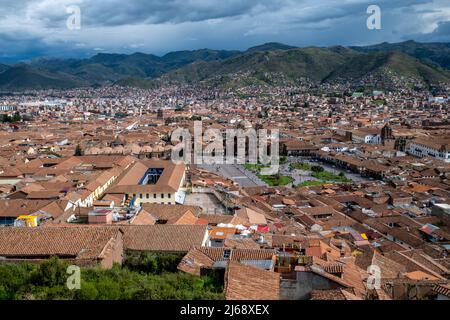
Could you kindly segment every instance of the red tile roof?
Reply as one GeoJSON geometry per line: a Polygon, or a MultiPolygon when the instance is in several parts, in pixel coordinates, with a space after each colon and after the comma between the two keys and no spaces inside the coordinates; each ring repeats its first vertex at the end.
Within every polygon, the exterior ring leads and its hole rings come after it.
{"type": "Polygon", "coordinates": [[[280,275],[272,271],[265,270],[252,266],[242,264],[238,262],[230,262],[226,272],[225,287],[225,296],[227,300],[276,300],[280,299],[280,275]]]}

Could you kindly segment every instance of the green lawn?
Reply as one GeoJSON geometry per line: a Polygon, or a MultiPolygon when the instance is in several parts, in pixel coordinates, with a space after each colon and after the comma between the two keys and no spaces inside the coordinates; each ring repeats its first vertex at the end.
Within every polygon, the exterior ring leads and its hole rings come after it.
{"type": "MultiPolygon", "coordinates": [[[[254,171],[258,173],[264,168],[268,168],[271,166],[269,165],[265,165],[260,163],[256,164],[252,163],[245,163],[243,166],[248,170],[254,171]]],[[[285,157],[280,157],[279,162],[279,164],[284,164],[287,162],[287,158],[285,157]]]]}
{"type": "Polygon", "coordinates": [[[337,175],[331,172],[325,171],[325,169],[318,165],[312,165],[305,163],[291,163],[289,168],[293,169],[307,171],[311,172],[311,176],[319,180],[314,181],[306,181],[298,185],[297,187],[316,186],[333,183],[350,183],[353,181],[347,178],[343,173],[337,175]]]}
{"type": "Polygon", "coordinates": [[[321,172],[314,172],[313,171],[312,176],[320,180],[331,182],[342,182],[340,183],[353,182],[344,175],[337,175],[333,173],[325,171],[321,172]]]}
{"type": "Polygon", "coordinates": [[[294,179],[288,176],[267,175],[258,175],[259,178],[270,186],[282,186],[287,185],[293,182],[295,180],[294,179]]]}
{"type": "Polygon", "coordinates": [[[311,165],[304,163],[291,163],[290,166],[291,169],[302,170],[306,171],[310,171],[311,169],[311,165]]]}
{"type": "Polygon", "coordinates": [[[298,188],[310,186],[319,186],[330,183],[326,181],[304,181],[304,182],[296,186],[298,187],[298,188]]]}
{"type": "Polygon", "coordinates": [[[247,170],[249,170],[258,172],[263,168],[269,168],[269,166],[260,164],[255,164],[247,163],[243,165],[247,170]]]}

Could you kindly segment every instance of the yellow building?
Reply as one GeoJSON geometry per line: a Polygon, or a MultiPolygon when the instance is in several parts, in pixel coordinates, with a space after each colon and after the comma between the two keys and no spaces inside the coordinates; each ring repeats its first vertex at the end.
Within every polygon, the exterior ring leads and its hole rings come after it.
{"type": "Polygon", "coordinates": [[[185,182],[185,164],[176,164],[170,161],[154,159],[148,160],[141,160],[137,162],[126,171],[122,175],[113,186],[106,191],[107,196],[112,196],[115,198],[122,199],[122,204],[126,206],[134,206],[139,207],[146,203],[171,205],[183,203],[185,195],[182,189],[185,182]]]}

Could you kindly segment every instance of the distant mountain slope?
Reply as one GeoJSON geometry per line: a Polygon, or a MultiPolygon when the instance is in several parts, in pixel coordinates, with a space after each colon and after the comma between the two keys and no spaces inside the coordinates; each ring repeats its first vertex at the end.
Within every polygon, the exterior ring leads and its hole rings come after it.
{"type": "Polygon", "coordinates": [[[387,76],[391,74],[402,77],[414,78],[423,82],[427,83],[450,82],[450,72],[436,67],[425,64],[414,58],[399,52],[375,52],[377,53],[364,54],[355,56],[349,61],[332,72],[326,80],[328,81],[338,79],[353,79],[357,80],[369,75],[382,75],[387,76]]]}
{"type": "Polygon", "coordinates": [[[83,82],[76,78],[60,73],[51,73],[45,70],[32,69],[24,66],[18,66],[16,67],[12,67],[1,73],[0,74],[0,88],[10,90],[20,90],[32,88],[37,89],[58,88],[63,89],[86,85],[83,82]]]}
{"type": "Polygon", "coordinates": [[[161,78],[164,81],[186,82],[191,83],[221,77],[226,81],[230,79],[236,80],[235,74],[245,75],[252,78],[256,81],[260,81],[268,84],[280,77],[282,78],[274,81],[283,80],[287,82],[293,82],[305,78],[315,81],[320,81],[331,73],[335,68],[344,63],[352,56],[349,50],[344,53],[322,48],[310,47],[311,48],[295,49],[280,51],[259,51],[247,53],[222,61],[210,62],[200,62],[192,64],[171,72],[161,78]]]}
{"type": "Polygon", "coordinates": [[[44,68],[53,72],[63,72],[80,78],[90,83],[100,83],[104,84],[116,81],[125,77],[133,76],[146,77],[157,77],[167,72],[164,62],[158,57],[150,54],[136,53],[130,55],[122,54],[108,54],[100,53],[88,59],[78,60],[70,59],[68,60],[54,59],[33,62],[29,65],[33,67],[44,68]]]}
{"type": "Polygon", "coordinates": [[[330,82],[345,80],[360,81],[370,76],[378,75],[388,77],[395,75],[402,77],[416,79],[427,84],[439,82],[449,82],[449,71],[441,69],[450,66],[450,44],[438,43],[425,44],[409,41],[396,44],[385,43],[373,46],[361,47],[349,47],[337,46],[325,48],[317,47],[298,48],[278,43],[268,43],[250,48],[246,52],[208,49],[172,52],[160,57],[146,53],[122,54],[100,53],[88,59],[40,59],[11,66],[0,65],[0,89],[12,90],[19,89],[66,88],[78,86],[115,84],[134,87],[151,88],[166,83],[203,83],[207,85],[233,87],[252,85],[277,85],[296,84],[306,81],[318,83],[326,81],[330,82]]]}
{"type": "Polygon", "coordinates": [[[246,52],[249,53],[261,51],[269,51],[284,50],[288,50],[297,48],[297,47],[286,45],[281,43],[271,42],[270,43],[266,43],[261,45],[252,47],[247,50],[246,52]]]}
{"type": "Polygon", "coordinates": [[[203,62],[195,63],[173,71],[161,77],[162,82],[175,82],[194,83],[200,81],[208,82],[218,85],[228,86],[234,84],[238,85],[259,84],[269,85],[287,83],[294,83],[306,79],[317,82],[345,80],[351,80],[358,81],[369,75],[382,75],[386,76],[393,75],[415,79],[426,84],[442,82],[450,82],[450,74],[445,70],[425,63],[401,53],[391,52],[360,53],[352,49],[338,46],[327,48],[321,48],[313,47],[280,51],[260,52],[248,53],[225,60],[216,62],[203,62]]]}
{"type": "Polygon", "coordinates": [[[242,53],[239,51],[215,50],[205,49],[189,51],[182,51],[172,52],[167,54],[162,57],[162,60],[167,63],[172,67],[179,67],[198,61],[214,61],[227,59],[242,53]]]}
{"type": "Polygon", "coordinates": [[[78,60],[71,59],[67,60],[55,59],[39,60],[30,64],[31,66],[46,69],[52,72],[63,72],[80,78],[89,83],[93,84],[98,83],[103,84],[107,84],[132,77],[149,78],[156,78],[170,71],[184,66],[197,61],[214,61],[228,58],[239,53],[238,51],[217,51],[204,49],[204,50],[172,52],[162,57],[149,54],[139,53],[135,53],[130,55],[122,54],[110,54],[100,53],[88,59],[78,60]]]}
{"type": "Polygon", "coordinates": [[[413,41],[406,41],[399,43],[383,43],[371,46],[359,47],[350,47],[353,49],[362,52],[400,52],[430,63],[432,63],[443,68],[450,70],[450,43],[420,43],[413,41]]]}

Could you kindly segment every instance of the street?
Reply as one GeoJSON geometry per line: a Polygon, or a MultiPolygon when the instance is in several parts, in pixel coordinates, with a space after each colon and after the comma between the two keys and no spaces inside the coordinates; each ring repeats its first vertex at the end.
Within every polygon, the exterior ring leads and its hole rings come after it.
{"type": "Polygon", "coordinates": [[[220,175],[221,176],[232,180],[239,184],[240,186],[245,187],[265,186],[267,185],[252,172],[246,169],[242,165],[236,164],[229,164],[209,165],[203,164],[198,166],[209,171],[220,175]]]}

